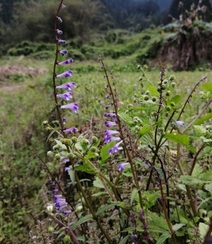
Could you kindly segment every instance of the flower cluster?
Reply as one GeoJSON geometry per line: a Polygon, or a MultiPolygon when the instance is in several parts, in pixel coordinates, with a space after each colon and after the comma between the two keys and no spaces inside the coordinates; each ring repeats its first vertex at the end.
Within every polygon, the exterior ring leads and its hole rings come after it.
{"type": "MultiPolygon", "coordinates": [[[[115,141],[116,143],[113,147],[108,150],[109,154],[112,154],[118,152],[118,151],[123,149],[120,145],[122,142],[121,138],[119,136],[119,131],[117,130],[107,129],[109,130],[105,130],[104,139],[104,143],[108,143],[112,141],[115,141]]],[[[105,122],[106,127],[113,127],[117,125],[117,117],[115,113],[106,113],[103,115],[107,118],[112,119],[105,122]]]]}
{"type": "MultiPolygon", "coordinates": [[[[60,85],[55,85],[55,88],[61,90],[61,89],[66,90],[61,93],[56,94],[58,95],[55,96],[63,101],[66,102],[60,106],[61,109],[68,109],[74,112],[75,113],[79,112],[78,111],[79,106],[77,102],[67,103],[65,103],[68,102],[73,98],[72,89],[76,87],[76,83],[74,82],[67,82],[69,83],[64,83],[60,85]]],[[[61,50],[59,49],[59,45],[65,45],[66,41],[59,38],[59,36],[63,34],[62,30],[58,29],[55,30],[56,34],[56,40],[58,44],[57,53],[63,56],[67,54],[69,52],[66,50],[61,50]]],[[[72,77],[73,73],[71,69],[66,71],[59,74],[55,74],[55,78],[68,78],[72,77]]],[[[74,61],[72,60],[74,59],[70,58],[60,62],[56,61],[55,66],[66,65],[70,64],[74,61]]],[[[62,131],[66,134],[70,134],[76,132],[76,128],[74,127],[70,127],[72,128],[65,129],[62,131]]],[[[59,23],[63,22],[61,18],[62,17],[57,16],[56,18],[59,23]]],[[[63,124],[65,124],[65,117],[63,117],[62,122],[63,120],[63,124]]],[[[62,3],[61,8],[65,7],[62,3]]]]}
{"type": "Polygon", "coordinates": [[[57,194],[53,195],[54,202],[56,209],[58,212],[62,212],[64,214],[69,214],[73,211],[69,210],[64,210],[64,207],[65,209],[68,205],[68,204],[64,198],[63,198],[61,194],[57,194]]]}

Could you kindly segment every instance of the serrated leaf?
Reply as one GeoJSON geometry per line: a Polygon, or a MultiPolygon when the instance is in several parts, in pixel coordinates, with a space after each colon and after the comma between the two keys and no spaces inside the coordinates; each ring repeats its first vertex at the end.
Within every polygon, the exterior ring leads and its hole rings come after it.
{"type": "Polygon", "coordinates": [[[187,135],[183,134],[184,135],[180,134],[176,134],[166,133],[164,136],[164,138],[166,138],[172,141],[182,145],[186,147],[188,149],[193,152],[194,150],[194,148],[189,145],[189,137],[187,135]]]}
{"type": "Polygon", "coordinates": [[[73,230],[79,226],[80,225],[93,219],[93,218],[92,214],[89,214],[81,218],[76,222],[74,222],[74,223],[71,227],[73,230]]]}
{"type": "Polygon", "coordinates": [[[102,213],[103,213],[109,209],[110,209],[117,205],[117,203],[111,203],[113,204],[105,205],[98,208],[100,209],[98,209],[96,214],[99,215],[102,213]]]}
{"type": "Polygon", "coordinates": [[[101,180],[97,177],[96,178],[93,182],[93,186],[96,186],[94,187],[105,189],[105,188],[101,180]]]}
{"type": "Polygon", "coordinates": [[[204,126],[200,125],[194,125],[194,128],[196,132],[197,133],[201,135],[202,135],[206,132],[206,128],[204,126]]]}
{"type": "Polygon", "coordinates": [[[192,177],[194,177],[198,178],[199,175],[203,172],[203,168],[198,164],[196,164],[194,168],[192,173],[192,177]]]}
{"type": "Polygon", "coordinates": [[[199,228],[200,236],[203,238],[206,236],[209,226],[203,223],[199,223],[199,228]]]}
{"type": "Polygon", "coordinates": [[[166,232],[162,234],[158,239],[156,244],[164,244],[165,240],[171,237],[171,234],[168,232],[166,232]]]}
{"type": "Polygon", "coordinates": [[[149,90],[150,94],[153,96],[159,97],[159,92],[158,92],[156,87],[149,84],[147,84],[146,89],[149,90]]]}
{"type": "Polygon", "coordinates": [[[212,118],[212,113],[209,113],[203,116],[199,119],[194,122],[194,125],[200,125],[204,122],[212,118]]]}
{"type": "Polygon", "coordinates": [[[212,182],[212,170],[210,170],[206,172],[201,174],[198,178],[205,181],[206,183],[208,180],[208,183],[212,182]]]}
{"type": "Polygon", "coordinates": [[[138,191],[135,187],[132,191],[130,201],[130,202],[131,207],[133,203],[138,192],[138,191]]]}
{"type": "Polygon", "coordinates": [[[154,126],[144,125],[139,132],[140,136],[142,136],[147,133],[151,131],[153,127],[154,126]]]}
{"type": "Polygon", "coordinates": [[[181,175],[180,178],[181,181],[186,185],[195,187],[200,186],[201,186],[206,183],[207,183],[209,182],[196,178],[195,178],[189,175],[181,175]]]}
{"type": "Polygon", "coordinates": [[[186,225],[182,223],[179,223],[172,226],[172,227],[175,232],[182,228],[182,227],[186,225]]]}
{"type": "Polygon", "coordinates": [[[131,117],[127,114],[122,112],[121,112],[119,113],[118,114],[119,118],[127,124],[129,124],[129,125],[133,123],[133,121],[131,117]]]}
{"type": "Polygon", "coordinates": [[[182,99],[183,98],[179,95],[177,95],[175,96],[170,99],[170,104],[172,102],[176,104],[178,104],[182,99]]]}
{"type": "Polygon", "coordinates": [[[80,165],[75,167],[76,171],[87,172],[85,173],[93,174],[97,171],[96,170],[94,166],[92,166],[92,164],[87,163],[83,163],[83,165],[80,165]]]}
{"type": "Polygon", "coordinates": [[[110,153],[109,155],[108,150],[114,146],[116,142],[112,141],[109,143],[108,143],[101,148],[100,154],[102,162],[106,161],[110,156],[110,153]]]}
{"type": "Polygon", "coordinates": [[[119,243],[120,244],[126,244],[128,240],[128,236],[124,237],[119,243]]]}

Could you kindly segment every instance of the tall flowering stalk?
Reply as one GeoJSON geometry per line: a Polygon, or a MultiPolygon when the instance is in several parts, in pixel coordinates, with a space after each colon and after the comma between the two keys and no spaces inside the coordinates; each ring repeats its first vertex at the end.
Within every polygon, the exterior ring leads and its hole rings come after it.
{"type": "Polygon", "coordinates": [[[61,84],[57,84],[59,83],[59,78],[66,79],[72,77],[73,73],[72,70],[68,70],[63,72],[59,74],[57,72],[57,66],[68,65],[72,63],[74,59],[70,58],[62,61],[59,61],[59,55],[63,56],[67,54],[68,52],[66,49],[60,48],[67,43],[66,40],[61,39],[60,36],[64,33],[58,28],[58,24],[62,23],[63,21],[61,17],[59,15],[60,10],[66,7],[63,3],[63,0],[61,0],[61,1],[56,14],[54,26],[55,38],[56,48],[55,59],[53,69],[53,79],[52,77],[53,82],[54,96],[57,112],[61,130],[64,137],[66,137],[66,135],[71,133],[76,132],[76,128],[73,127],[69,128],[64,128],[65,121],[65,117],[63,116],[62,115],[61,109],[67,109],[76,113],[78,112],[78,108],[79,106],[77,102],[69,103],[69,102],[73,97],[72,89],[76,87],[76,83],[72,82],[66,82],[61,84]]]}

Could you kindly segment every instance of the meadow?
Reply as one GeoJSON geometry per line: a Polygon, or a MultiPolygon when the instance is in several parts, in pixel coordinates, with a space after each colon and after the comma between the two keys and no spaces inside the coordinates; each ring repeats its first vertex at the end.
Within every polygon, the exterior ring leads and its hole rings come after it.
{"type": "MultiPolygon", "coordinates": [[[[43,121],[48,121],[54,124],[56,118],[52,93],[52,59],[39,60],[28,57],[20,56],[18,57],[5,57],[1,62],[0,108],[1,144],[1,228],[0,237],[1,243],[28,243],[30,237],[38,235],[36,228],[46,219],[45,215],[43,193],[46,183],[46,174],[39,159],[48,160],[45,156],[50,147],[48,134],[42,125],[43,121]]],[[[202,152],[197,153],[205,132],[203,126],[210,125],[211,112],[208,106],[205,118],[197,124],[196,130],[192,129],[192,133],[188,134],[196,150],[192,151],[186,143],[181,143],[178,139],[170,138],[171,141],[166,153],[162,157],[177,157],[177,150],[174,143],[183,147],[181,154],[183,158],[182,166],[186,172],[187,163],[191,164],[192,159],[198,157],[197,165],[193,178],[180,179],[179,170],[173,158],[169,160],[167,171],[172,169],[174,163],[175,179],[170,181],[171,212],[173,221],[177,213],[178,219],[174,225],[178,243],[187,243],[182,241],[184,237],[194,243],[200,243],[205,235],[212,215],[210,202],[212,197],[211,186],[211,180],[199,177],[206,172],[211,172],[211,153],[210,138],[205,143],[209,143],[202,152]],[[192,218],[191,208],[187,199],[185,186],[190,187],[192,192],[197,195],[198,215],[192,218]],[[194,154],[189,160],[184,157],[190,150],[194,154]],[[177,197],[178,204],[174,205],[173,197],[177,197]]],[[[111,72],[115,86],[121,112],[120,116],[133,133],[132,138],[138,133],[140,144],[139,149],[144,151],[148,160],[152,157],[147,155],[151,153],[147,148],[153,135],[148,133],[156,128],[147,128],[148,119],[156,108],[151,97],[158,95],[153,87],[157,87],[161,79],[161,70],[157,64],[153,67],[140,66],[124,57],[115,60],[108,58],[104,59],[105,64],[111,72]],[[130,121],[135,117],[139,117],[142,121],[143,131],[140,127],[137,132],[138,123],[134,125],[130,121]],[[142,107],[134,111],[131,109],[138,103],[136,99],[142,95],[144,100],[140,103],[142,107]],[[144,98],[146,94],[149,98],[144,98]]],[[[106,83],[100,63],[97,58],[87,61],[76,61],[71,65],[74,75],[70,81],[77,82],[77,87],[74,93],[74,100],[79,103],[80,109],[77,115],[67,114],[67,125],[73,125],[78,128],[79,134],[84,135],[95,136],[103,140],[105,127],[103,122],[105,110],[106,96],[105,87],[106,83]]],[[[207,100],[211,97],[205,93],[211,93],[211,88],[199,86],[192,92],[193,86],[206,75],[206,84],[210,83],[212,71],[204,68],[191,71],[175,72],[168,66],[164,80],[172,76],[176,76],[174,94],[181,94],[181,104],[185,103],[188,96],[193,93],[180,120],[188,125],[201,110],[207,100]]],[[[149,222],[149,232],[154,240],[158,240],[157,243],[164,243],[171,235],[168,227],[164,227],[165,223],[162,216],[158,215],[160,208],[159,185],[154,191],[151,185],[151,190],[143,192],[145,213],[149,222]],[[152,210],[154,205],[157,210],[152,210]]],[[[44,221],[49,236],[54,235],[55,243],[73,243],[65,241],[66,234],[55,225],[52,233],[49,227],[54,225],[48,221],[44,221]]],[[[120,205],[123,211],[138,206],[138,201],[135,190],[125,192],[131,200],[124,198],[125,206],[120,205]]],[[[138,172],[145,175],[141,177],[142,181],[140,187],[144,188],[143,182],[147,181],[144,171],[148,171],[141,162],[137,162],[139,166],[138,172]]],[[[102,192],[102,185],[96,180],[94,189],[90,188],[90,194],[98,195],[98,191],[102,192]]],[[[128,233],[142,232],[141,228],[132,225],[121,233],[128,233]]],[[[47,162],[52,175],[58,172],[58,164],[47,162]]],[[[111,201],[109,207],[100,211],[102,215],[113,209],[114,205],[111,201]]],[[[119,243],[127,243],[126,235],[121,235],[119,243]]],[[[107,204],[108,200],[99,194],[103,202],[99,204],[96,199],[97,205],[107,204]]],[[[128,179],[132,176],[127,168],[123,174],[128,179]]],[[[121,177],[121,185],[129,184],[121,177]]],[[[91,236],[87,243],[93,243],[91,236]]],[[[110,235],[118,235],[113,230],[110,235]]],[[[107,172],[104,166],[101,170],[107,172]]],[[[78,168],[79,172],[86,170],[78,168]]],[[[121,159],[112,158],[116,161],[121,159]]],[[[81,224],[86,222],[85,218],[81,224]]],[[[79,196],[77,201],[79,206],[79,196]]]]}

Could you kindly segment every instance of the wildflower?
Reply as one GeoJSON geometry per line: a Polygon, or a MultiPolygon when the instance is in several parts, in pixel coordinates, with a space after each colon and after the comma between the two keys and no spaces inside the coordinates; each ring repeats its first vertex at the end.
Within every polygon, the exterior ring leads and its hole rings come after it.
{"type": "Polygon", "coordinates": [[[117,137],[111,136],[120,132],[116,131],[117,130],[106,130],[105,133],[104,139],[104,143],[109,143],[111,141],[116,141],[120,140],[120,137],[117,137]]]}
{"type": "Polygon", "coordinates": [[[104,115],[105,117],[109,117],[113,119],[114,120],[116,120],[116,114],[114,113],[105,113],[104,115]]]}
{"type": "Polygon", "coordinates": [[[116,122],[110,121],[106,121],[105,123],[106,127],[111,127],[116,125],[116,122]]]}
{"type": "Polygon", "coordinates": [[[64,65],[69,64],[73,62],[73,59],[71,58],[66,60],[65,60],[61,62],[58,62],[57,65],[64,65]]]}
{"type": "Polygon", "coordinates": [[[120,171],[124,170],[125,167],[129,165],[129,163],[125,162],[118,165],[118,171],[120,171]]]}
{"type": "Polygon", "coordinates": [[[66,117],[64,116],[63,115],[62,120],[63,124],[67,123],[66,122],[66,117]]]}
{"type": "Polygon", "coordinates": [[[70,91],[73,87],[76,87],[76,83],[74,82],[70,82],[65,84],[63,84],[55,87],[61,89],[66,89],[70,91]]]}
{"type": "Polygon", "coordinates": [[[78,103],[71,103],[69,104],[63,105],[62,104],[61,109],[69,109],[75,112],[76,114],[78,110],[78,103]]]}
{"type": "Polygon", "coordinates": [[[69,52],[66,50],[59,50],[58,52],[63,56],[67,54],[69,52]]]}
{"type": "Polygon", "coordinates": [[[56,19],[61,23],[63,22],[61,17],[57,16],[56,15],[56,19]]]}
{"type": "Polygon", "coordinates": [[[60,74],[56,75],[57,78],[66,78],[72,76],[73,72],[71,70],[67,70],[69,71],[66,71],[60,74]]]}
{"type": "Polygon", "coordinates": [[[72,93],[71,92],[67,92],[62,94],[57,94],[57,97],[61,98],[66,101],[69,101],[72,97],[72,93]]]}
{"type": "Polygon", "coordinates": [[[66,40],[58,39],[58,43],[64,45],[67,43],[66,40]]]}
{"type": "Polygon", "coordinates": [[[60,211],[64,208],[68,206],[68,205],[65,199],[61,197],[63,196],[59,194],[57,195],[53,195],[54,201],[55,206],[57,211],[60,211]]]}
{"type": "Polygon", "coordinates": [[[118,152],[118,151],[123,149],[124,148],[118,146],[124,141],[121,140],[120,142],[116,143],[114,147],[113,147],[108,150],[109,154],[112,154],[118,152]]]}
{"type": "Polygon", "coordinates": [[[70,167],[65,167],[65,171],[69,171],[70,169],[70,167]]]}
{"type": "Polygon", "coordinates": [[[178,126],[185,126],[185,123],[182,121],[177,121],[174,123],[178,126]]]}
{"type": "Polygon", "coordinates": [[[66,134],[71,134],[76,132],[78,130],[74,127],[70,127],[72,128],[65,129],[62,131],[66,134]]]}
{"type": "Polygon", "coordinates": [[[56,31],[58,35],[62,35],[63,33],[63,31],[58,29],[56,29],[56,31]]]}
{"type": "Polygon", "coordinates": [[[68,163],[70,160],[66,157],[60,157],[60,162],[63,163],[68,163]]]}

